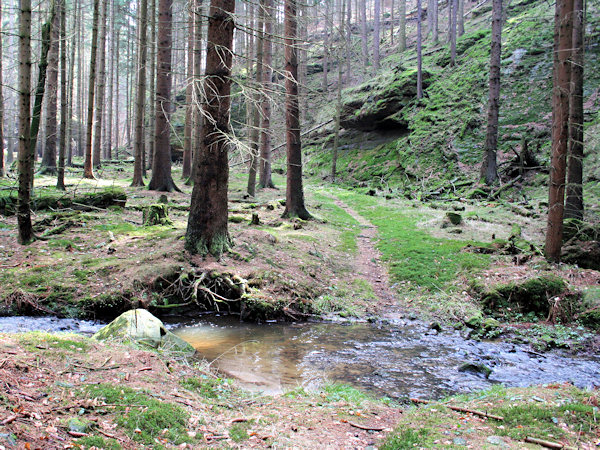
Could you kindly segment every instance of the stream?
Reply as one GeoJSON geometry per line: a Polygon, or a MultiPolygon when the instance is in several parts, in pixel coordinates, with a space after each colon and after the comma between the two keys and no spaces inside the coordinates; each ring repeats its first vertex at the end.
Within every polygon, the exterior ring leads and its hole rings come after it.
{"type": "MultiPolygon", "coordinates": [[[[272,394],[297,387],[316,388],[326,382],[343,382],[378,396],[394,398],[418,397],[425,398],[439,398],[452,394],[484,389],[499,383],[509,386],[521,386],[568,381],[580,387],[600,386],[600,355],[575,357],[559,350],[537,355],[525,346],[500,342],[467,340],[455,331],[435,332],[422,322],[398,320],[380,324],[360,323],[339,323],[261,324],[242,323],[234,316],[205,316],[192,323],[177,323],[168,325],[174,333],[191,343],[203,357],[227,376],[236,378],[247,388],[272,394]],[[482,364],[492,370],[488,379],[483,374],[459,370],[465,363],[482,364]]],[[[0,321],[0,332],[18,332],[36,330],[53,332],[66,331],[89,334],[98,330],[103,325],[95,322],[47,317],[2,317],[0,321]]]]}

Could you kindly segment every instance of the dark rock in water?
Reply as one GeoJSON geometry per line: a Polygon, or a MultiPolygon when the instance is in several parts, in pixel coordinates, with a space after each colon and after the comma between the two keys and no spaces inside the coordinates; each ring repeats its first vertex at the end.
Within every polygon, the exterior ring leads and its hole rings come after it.
{"type": "Polygon", "coordinates": [[[600,241],[587,241],[589,242],[576,241],[562,249],[561,261],[570,264],[575,264],[584,269],[600,270],[600,241]]]}
{"type": "Polygon", "coordinates": [[[488,378],[492,372],[492,370],[486,366],[482,364],[470,363],[465,363],[459,367],[458,372],[465,372],[474,374],[488,378]]]}
{"type": "Polygon", "coordinates": [[[442,329],[442,328],[439,322],[434,322],[430,324],[430,329],[440,332],[442,329]]]}

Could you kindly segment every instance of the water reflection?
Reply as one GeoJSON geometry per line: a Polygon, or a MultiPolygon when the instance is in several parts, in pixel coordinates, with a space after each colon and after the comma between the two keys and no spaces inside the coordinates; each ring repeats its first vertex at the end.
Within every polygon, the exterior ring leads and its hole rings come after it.
{"type": "Polygon", "coordinates": [[[420,323],[377,326],[363,323],[345,324],[300,324],[296,325],[268,324],[261,325],[240,323],[230,317],[213,317],[196,324],[179,327],[173,331],[194,346],[202,356],[229,376],[237,378],[248,387],[272,393],[296,386],[314,388],[328,380],[349,383],[380,396],[384,395],[397,398],[412,396],[431,398],[488,387],[494,383],[503,383],[510,386],[522,386],[542,383],[571,381],[580,386],[590,386],[600,382],[600,359],[596,357],[577,359],[557,353],[540,356],[529,353],[525,348],[509,344],[464,340],[457,332],[434,334],[420,323]],[[458,371],[467,362],[484,364],[493,370],[488,380],[479,374],[458,371]]]}

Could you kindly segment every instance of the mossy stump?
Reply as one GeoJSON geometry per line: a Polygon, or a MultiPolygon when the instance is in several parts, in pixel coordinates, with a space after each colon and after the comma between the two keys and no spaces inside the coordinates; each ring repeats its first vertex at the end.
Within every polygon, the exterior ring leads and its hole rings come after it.
{"type": "Polygon", "coordinates": [[[173,223],[168,216],[168,206],[165,204],[153,204],[143,208],[143,226],[166,225],[172,225],[173,223]]]}

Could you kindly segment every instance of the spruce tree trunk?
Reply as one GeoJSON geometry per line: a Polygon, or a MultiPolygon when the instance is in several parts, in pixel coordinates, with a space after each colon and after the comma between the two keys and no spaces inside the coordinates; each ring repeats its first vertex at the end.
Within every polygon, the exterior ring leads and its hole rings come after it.
{"type": "Polygon", "coordinates": [[[95,118],[95,124],[93,150],[93,166],[99,169],[101,165],[102,149],[103,121],[106,85],[106,44],[107,26],[108,0],[103,0],[103,7],[100,22],[100,29],[98,63],[98,72],[97,95],[95,118]]]}
{"type": "Polygon", "coordinates": [[[374,0],[374,21],[373,44],[373,65],[374,71],[376,74],[380,67],[380,32],[381,10],[381,0],[374,0]]]}
{"type": "Polygon", "coordinates": [[[465,32],[464,23],[464,0],[457,0],[457,35],[458,37],[462,36],[465,32]]]}
{"type": "Polygon", "coordinates": [[[172,9],[173,0],[159,0],[159,8],[157,50],[156,93],[155,145],[152,169],[152,177],[149,184],[150,190],[171,192],[175,190],[179,191],[172,178],[171,169],[170,124],[172,69],[171,59],[172,55],[172,26],[173,22],[172,9]]]}
{"type": "Polygon", "coordinates": [[[65,170],[65,156],[67,152],[66,148],[67,144],[68,125],[70,117],[68,115],[68,96],[67,63],[67,50],[66,27],[66,13],[67,5],[65,0],[59,0],[60,24],[60,65],[61,87],[61,112],[60,135],[57,184],[57,189],[61,190],[65,190],[64,178],[65,170]]]}
{"type": "Polygon", "coordinates": [[[270,128],[271,116],[271,96],[273,91],[272,80],[272,46],[273,24],[274,17],[272,13],[273,11],[273,0],[262,0],[261,3],[265,11],[265,36],[263,50],[263,90],[265,94],[261,100],[261,107],[262,111],[261,116],[259,180],[259,188],[274,188],[271,170],[271,132],[270,128]]]}
{"type": "Polygon", "coordinates": [[[329,35],[330,13],[329,1],[327,0],[325,2],[325,19],[324,34],[325,32],[324,41],[323,68],[322,91],[326,96],[328,92],[328,86],[329,58],[330,54],[329,41],[329,35]]]}
{"type": "Polygon", "coordinates": [[[18,191],[18,207],[17,211],[18,229],[18,243],[26,245],[33,241],[34,237],[32,228],[30,207],[31,197],[31,187],[33,183],[33,171],[34,157],[30,131],[31,119],[30,103],[31,99],[31,0],[20,0],[19,6],[19,113],[18,132],[19,136],[18,159],[19,186],[18,191]]]}
{"type": "Polygon", "coordinates": [[[451,49],[451,60],[450,62],[451,66],[454,66],[456,62],[456,50],[457,28],[457,8],[458,0],[449,0],[449,4],[450,8],[449,13],[449,38],[451,49]]]}
{"type": "MultiPolygon", "coordinates": [[[[333,147],[332,158],[331,175],[332,183],[335,183],[337,174],[337,167],[338,151],[340,127],[341,118],[342,100],[341,92],[342,90],[342,68],[343,62],[340,57],[341,51],[338,54],[338,71],[337,94],[336,104],[335,127],[334,142],[333,147]]],[[[342,21],[340,27],[340,42],[343,38],[344,21],[342,16],[342,21]]]]}
{"type": "Polygon", "coordinates": [[[184,133],[184,147],[183,156],[182,179],[187,180],[191,175],[192,152],[193,109],[194,111],[193,98],[193,79],[194,63],[193,59],[194,35],[194,19],[195,13],[192,1],[188,4],[187,49],[186,82],[186,109],[184,133]]]}
{"type": "Polygon", "coordinates": [[[584,0],[574,0],[573,31],[573,50],[571,70],[571,84],[572,90],[570,100],[570,117],[569,130],[570,136],[569,147],[566,200],[565,207],[565,217],[583,220],[584,211],[583,194],[583,167],[584,145],[584,109],[583,105],[584,43],[585,26],[584,17],[584,0]]]}
{"type": "Polygon", "coordinates": [[[150,26],[151,46],[152,52],[150,56],[150,68],[149,73],[150,77],[149,88],[150,93],[149,106],[149,133],[145,160],[146,164],[144,166],[144,176],[146,176],[146,168],[151,168],[152,166],[156,147],[156,143],[154,133],[154,125],[156,121],[156,106],[157,104],[155,95],[156,91],[156,83],[157,39],[156,28],[157,24],[156,9],[156,0],[150,0],[150,26]]]}
{"type": "Polygon", "coordinates": [[[106,142],[105,140],[106,154],[106,158],[111,161],[113,157],[113,128],[114,110],[113,112],[114,104],[114,82],[115,56],[115,29],[116,15],[117,13],[114,0],[111,0],[111,13],[110,40],[109,44],[110,52],[110,63],[108,89],[109,97],[107,103],[108,108],[107,113],[106,142]]]}
{"type": "Polygon", "coordinates": [[[147,25],[147,0],[140,0],[140,10],[138,19],[139,29],[139,48],[138,52],[137,77],[138,82],[136,96],[135,134],[134,145],[134,171],[132,185],[138,187],[144,186],[143,172],[144,134],[145,100],[146,94],[146,76],[147,54],[147,35],[146,31],[147,25]]]}
{"type": "Polygon", "coordinates": [[[399,0],[399,16],[400,21],[399,26],[399,49],[402,53],[402,51],[406,50],[406,0],[399,0]]]}
{"type": "Polygon", "coordinates": [[[194,182],[186,236],[186,247],[191,253],[210,254],[219,256],[230,248],[231,242],[228,231],[228,178],[229,174],[228,157],[229,139],[231,75],[235,0],[212,0],[208,20],[208,36],[204,87],[205,97],[203,107],[204,120],[201,132],[202,146],[195,161],[194,182]]]}
{"type": "MultiPolygon", "coordinates": [[[[72,144],[74,131],[73,128],[74,93],[75,77],[75,60],[76,52],[75,38],[79,26],[78,22],[80,15],[80,8],[75,8],[71,35],[71,45],[70,62],[68,82],[68,106],[67,121],[66,154],[66,165],[70,167],[72,166],[73,147],[72,144]]],[[[83,79],[82,74],[79,74],[79,80],[83,79]]],[[[78,122],[80,123],[82,119],[80,116],[78,122]]]]}
{"type": "Polygon", "coordinates": [[[286,112],[287,171],[286,206],[283,216],[289,218],[298,217],[306,220],[312,217],[305,208],[303,188],[302,169],[301,137],[299,115],[298,90],[297,32],[297,11],[296,0],[285,0],[284,32],[285,40],[285,60],[286,112]]]}
{"type": "Polygon", "coordinates": [[[549,192],[549,207],[545,251],[546,257],[550,262],[560,262],[562,242],[566,166],[569,132],[569,100],[571,76],[571,65],[570,58],[572,49],[573,33],[573,0],[557,0],[556,4],[555,27],[555,44],[559,47],[554,50],[553,98],[552,155],[551,160],[549,192]]]}
{"type": "MultiPolygon", "coordinates": [[[[59,58],[60,14],[55,14],[52,24],[51,39],[50,49],[48,55],[48,61],[46,87],[46,125],[45,123],[46,139],[39,173],[52,175],[56,174],[57,156],[57,123],[58,101],[58,86],[59,58]]],[[[58,0],[57,8],[60,8],[60,0],[58,0]]]]}
{"type": "Polygon", "coordinates": [[[489,90],[488,103],[488,112],[486,138],[484,149],[484,160],[481,169],[480,175],[487,185],[492,185],[498,179],[497,164],[498,119],[499,115],[501,52],[502,14],[502,0],[493,0],[492,33],[490,60],[489,90]]]}
{"type": "Polygon", "coordinates": [[[92,139],[93,135],[95,87],[96,81],[96,66],[98,43],[98,30],[100,10],[100,0],[94,0],[93,5],[92,39],[91,48],[90,66],[88,88],[87,122],[86,131],[85,157],[84,162],[84,178],[95,179],[93,171],[92,139]]]}
{"type": "Polygon", "coordinates": [[[2,21],[2,3],[0,0],[0,177],[4,177],[6,173],[5,165],[4,144],[4,106],[3,83],[3,53],[2,36],[3,32],[2,21]]]}
{"type": "MultiPolygon", "coordinates": [[[[369,62],[368,44],[367,21],[367,17],[366,12],[367,8],[366,4],[366,0],[360,0],[360,11],[361,33],[361,43],[362,55],[363,69],[366,70],[369,62]]],[[[401,8],[405,0],[400,0],[401,8]]]]}
{"type": "Polygon", "coordinates": [[[422,66],[422,7],[421,0],[417,0],[417,99],[421,99],[423,97],[422,66]]]}
{"type": "Polygon", "coordinates": [[[193,133],[192,166],[191,175],[186,184],[193,184],[194,178],[194,171],[196,166],[195,162],[200,150],[202,144],[201,137],[201,131],[203,120],[201,112],[202,96],[202,49],[203,45],[202,34],[202,4],[201,0],[193,0],[194,8],[194,40],[193,57],[194,61],[193,74],[193,133]]]}

